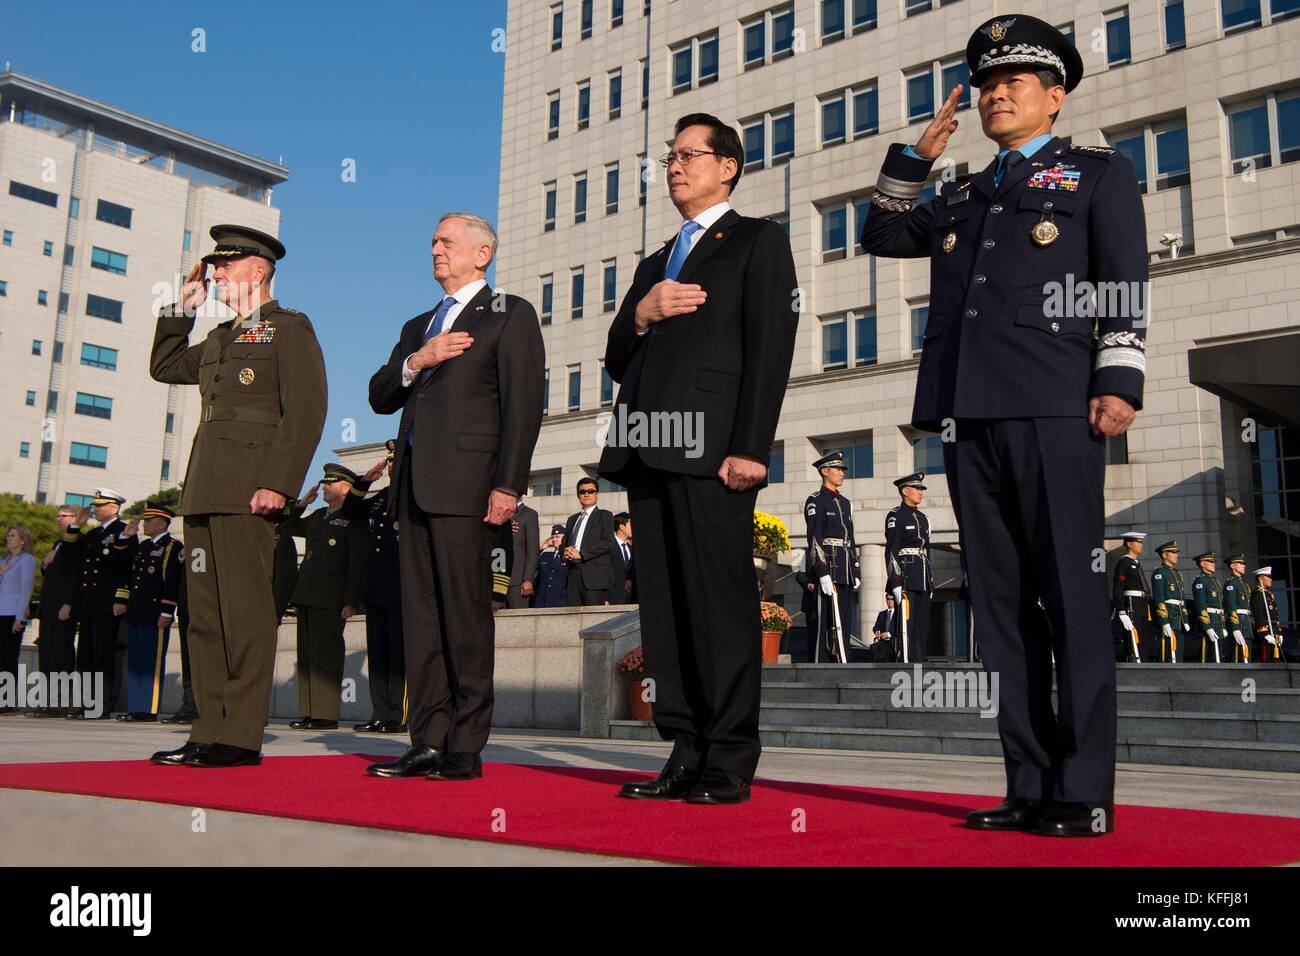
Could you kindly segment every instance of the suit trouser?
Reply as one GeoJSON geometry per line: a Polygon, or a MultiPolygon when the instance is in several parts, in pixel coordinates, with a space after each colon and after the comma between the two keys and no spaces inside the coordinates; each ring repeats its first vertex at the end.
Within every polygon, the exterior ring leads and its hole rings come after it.
{"type": "Polygon", "coordinates": [[[343,631],[346,622],[342,618],[340,609],[297,606],[297,676],[299,714],[321,720],[338,720],[341,706],[341,691],[345,652],[343,631]]]}
{"type": "Polygon", "coordinates": [[[403,630],[412,744],[478,755],[485,747],[490,731],[493,702],[494,637],[489,556],[495,531],[481,517],[424,513],[415,500],[408,464],[398,501],[403,630]]]}
{"type": "Polygon", "coordinates": [[[369,682],[372,705],[372,719],[387,723],[407,723],[407,703],[402,611],[400,606],[389,607],[367,604],[365,609],[369,682]]]}
{"type": "Polygon", "coordinates": [[[1093,437],[1083,417],[957,422],[956,441],[944,443],[945,467],[959,525],[977,635],[984,668],[999,675],[998,726],[1004,752],[1008,797],[1108,804],[1113,800],[1117,718],[1115,661],[1108,619],[1110,604],[1105,575],[1093,570],[1094,550],[1103,544],[1104,441],[1093,437]],[[1051,704],[1053,651],[1055,655],[1059,708],[1055,714],[1051,704]]]}
{"type": "Polygon", "coordinates": [[[109,713],[116,700],[114,684],[116,644],[121,619],[110,613],[101,615],[88,615],[77,619],[76,669],[82,673],[83,701],[93,688],[96,675],[102,680],[104,714],[109,713]]]}
{"type": "Polygon", "coordinates": [[[590,589],[583,584],[581,570],[577,565],[571,565],[566,576],[566,591],[568,606],[600,606],[605,604],[607,600],[611,600],[609,590],[604,588],[596,589],[590,589]]]}
{"type": "Polygon", "coordinates": [[[820,626],[819,613],[820,595],[813,603],[810,609],[804,611],[805,621],[805,662],[815,662],[817,655],[816,650],[820,626]]]}
{"type": "Polygon", "coordinates": [[[171,627],[160,627],[155,624],[151,625],[128,624],[127,703],[126,712],[140,714],[148,713],[157,714],[160,706],[165,668],[165,660],[171,627]]]}
{"type": "Polygon", "coordinates": [[[758,592],[752,558],[752,516],[758,491],[732,492],[717,478],[674,474],[640,466],[627,483],[629,509],[637,531],[637,577],[646,672],[655,680],[654,719],[662,738],[674,741],[673,758],[689,768],[716,767],[752,780],[761,750],[758,730],[761,654],[758,592]]]}
{"type": "Polygon", "coordinates": [[[512,584],[508,587],[506,599],[506,605],[507,609],[522,609],[532,607],[533,598],[522,594],[520,584],[512,584]]]}
{"type": "Polygon", "coordinates": [[[196,713],[196,708],[192,680],[192,668],[190,660],[188,636],[189,624],[189,615],[178,613],[177,617],[180,647],[182,672],[182,702],[178,713],[182,715],[191,716],[196,713]]]}
{"type": "Polygon", "coordinates": [[[931,599],[928,591],[915,591],[907,590],[905,594],[908,607],[907,628],[907,638],[909,663],[922,663],[927,659],[930,628],[931,599]]]}
{"type": "Polygon", "coordinates": [[[267,719],[274,673],[277,623],[272,588],[273,525],[264,518],[249,514],[186,516],[185,521],[186,546],[191,557],[185,569],[190,623],[188,636],[198,717],[191,726],[189,741],[196,743],[220,743],[260,752],[267,719]]]}
{"type": "MultiPolygon", "coordinates": [[[[56,683],[54,675],[70,675],[76,670],[75,659],[75,635],[76,625],[74,620],[61,621],[56,616],[40,618],[39,637],[37,643],[39,668],[46,678],[51,696],[60,683],[56,683]]],[[[72,710],[71,701],[51,699],[46,702],[47,707],[62,710],[72,710]]]]}

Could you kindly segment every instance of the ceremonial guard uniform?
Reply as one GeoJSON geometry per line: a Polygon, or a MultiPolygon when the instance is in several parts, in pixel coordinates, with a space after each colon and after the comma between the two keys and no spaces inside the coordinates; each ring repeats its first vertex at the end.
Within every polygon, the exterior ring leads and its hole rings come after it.
{"type": "Polygon", "coordinates": [[[567,607],[566,583],[567,567],[563,558],[563,537],[566,527],[562,524],[554,524],[550,536],[561,535],[561,543],[556,549],[543,551],[539,554],[533,608],[567,607]]]}
{"type": "MultiPolygon", "coordinates": [[[[115,546],[124,549],[134,547],[135,553],[129,584],[118,590],[116,599],[127,604],[125,618],[128,628],[127,685],[127,711],[117,716],[119,720],[156,721],[161,699],[167,649],[171,625],[177,612],[180,584],[185,572],[181,544],[171,536],[163,524],[163,531],[137,545],[135,538],[119,539],[115,546]]],[[[170,522],[175,515],[170,509],[162,506],[148,506],[143,518],[170,522]]]]}
{"type": "MultiPolygon", "coordinates": [[[[1222,594],[1212,565],[1216,556],[1210,551],[1194,558],[1202,571],[1193,581],[1191,597],[1191,609],[1189,617],[1195,635],[1199,637],[1199,654],[1201,663],[1222,663],[1227,650],[1224,612],[1222,594]],[[1204,561],[1212,564],[1208,570],[1202,566],[1204,561]]],[[[1191,661],[1194,647],[1189,645],[1185,658],[1191,661]]]]}
{"type": "MultiPolygon", "coordinates": [[[[81,573],[81,540],[79,526],[74,523],[65,528],[54,546],[53,558],[44,566],[38,608],[39,631],[37,643],[39,669],[46,677],[48,689],[53,693],[55,675],[62,674],[70,675],[76,668],[75,636],[76,620],[71,614],[67,620],[60,620],[59,614],[61,607],[73,605],[81,573]]],[[[45,708],[31,713],[38,717],[63,717],[73,713],[71,708],[64,707],[49,699],[45,708]]]]}
{"type": "MultiPolygon", "coordinates": [[[[103,699],[101,719],[107,719],[117,696],[113,679],[120,619],[114,612],[117,591],[127,579],[134,554],[134,544],[118,550],[113,544],[127,525],[117,516],[80,535],[81,572],[72,612],[77,621],[76,666],[82,677],[83,701],[92,690],[97,676],[102,680],[103,699]]],[[[92,501],[96,507],[116,503],[119,507],[126,502],[124,497],[107,489],[98,489],[92,501]]],[[[85,717],[84,711],[76,710],[67,715],[74,718],[85,717]]]]}
{"type": "MultiPolygon", "coordinates": [[[[1142,567],[1134,555],[1127,553],[1119,558],[1114,569],[1112,593],[1114,643],[1117,661],[1141,662],[1143,651],[1149,647],[1150,615],[1149,603],[1150,591],[1142,567]]],[[[1121,540],[1140,542],[1146,538],[1145,534],[1132,531],[1124,534],[1121,540]]]]}
{"type": "MultiPolygon", "coordinates": [[[[297,611],[297,680],[300,717],[289,724],[296,729],[320,730],[337,728],[341,702],[341,689],[345,656],[344,645],[344,608],[358,609],[363,605],[365,574],[370,541],[365,519],[345,517],[341,502],[338,508],[324,507],[303,516],[300,505],[291,510],[292,517],[281,524],[279,534],[306,538],[306,550],[291,600],[297,611]]],[[[358,476],[339,463],[326,464],[322,483],[355,482],[358,476]]]]}
{"type": "MultiPolygon", "coordinates": [[[[856,591],[860,584],[860,570],[853,530],[852,502],[828,483],[808,497],[805,504],[810,575],[818,583],[820,590],[817,620],[818,628],[811,661],[847,663],[851,637],[857,629],[856,591]],[[837,601],[839,634],[835,633],[837,617],[831,601],[837,601]]],[[[813,462],[813,467],[819,471],[824,468],[844,469],[845,463],[842,451],[834,450],[813,462]]]]}
{"type": "MultiPolygon", "coordinates": [[[[1151,575],[1151,598],[1155,613],[1158,632],[1159,660],[1163,662],[1176,663],[1186,658],[1184,634],[1190,631],[1185,605],[1186,596],[1184,583],[1181,573],[1177,568],[1162,563],[1151,575]]],[[[1179,550],[1176,541],[1170,541],[1160,547],[1157,552],[1162,556],[1166,553],[1178,554],[1179,550]]]]}
{"type": "Polygon", "coordinates": [[[1223,601],[1228,633],[1233,641],[1233,663],[1245,663],[1250,661],[1250,645],[1254,632],[1251,624],[1252,588],[1244,574],[1233,570],[1233,564],[1241,564],[1244,572],[1245,556],[1240,554],[1227,559],[1230,573],[1223,583],[1223,601]]]}
{"type": "Polygon", "coordinates": [[[1264,567],[1252,572],[1257,582],[1251,598],[1252,615],[1255,631],[1255,660],[1259,662],[1279,661],[1284,660],[1282,653],[1283,635],[1275,596],[1271,588],[1272,576],[1271,567],[1264,567]],[[1267,582],[1260,579],[1267,578],[1267,582]]]}
{"type": "MultiPolygon", "coordinates": [[[[899,660],[912,663],[922,663],[926,660],[933,579],[929,553],[930,529],[928,518],[922,511],[904,502],[891,509],[885,519],[885,558],[887,581],[886,590],[895,595],[895,608],[906,630],[906,637],[898,636],[899,660]]],[[[915,473],[893,482],[899,490],[910,487],[925,490],[923,473],[915,473]]]]}

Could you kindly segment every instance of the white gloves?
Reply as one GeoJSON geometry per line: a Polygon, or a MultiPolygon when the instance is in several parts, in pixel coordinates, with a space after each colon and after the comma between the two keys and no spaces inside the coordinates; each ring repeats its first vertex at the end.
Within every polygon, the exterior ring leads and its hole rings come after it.
{"type": "Polygon", "coordinates": [[[1126,631],[1133,631],[1134,626],[1130,617],[1126,612],[1120,612],[1119,617],[1126,631]]]}
{"type": "Polygon", "coordinates": [[[860,578],[856,577],[854,579],[854,590],[856,591],[860,589],[860,578]]]}
{"type": "Polygon", "coordinates": [[[1165,637],[1170,638],[1174,636],[1172,628],[1170,624],[1166,623],[1163,626],[1163,632],[1165,637]]]}
{"type": "Polygon", "coordinates": [[[1246,641],[1240,630],[1234,629],[1232,633],[1236,643],[1243,647],[1246,647],[1246,641]]]}
{"type": "Polygon", "coordinates": [[[818,580],[821,590],[824,595],[830,597],[834,594],[831,577],[828,575],[821,575],[818,580]]]}
{"type": "Polygon", "coordinates": [[[1207,633],[1211,639],[1217,642],[1219,639],[1219,637],[1213,628],[1207,628],[1207,633]]]}

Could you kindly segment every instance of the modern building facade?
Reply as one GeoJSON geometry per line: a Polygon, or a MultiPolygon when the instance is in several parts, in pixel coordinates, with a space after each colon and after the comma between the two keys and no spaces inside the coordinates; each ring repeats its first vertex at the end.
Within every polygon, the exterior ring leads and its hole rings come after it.
{"type": "MultiPolygon", "coordinates": [[[[0,73],[0,382],[0,487],[30,501],[87,503],[96,486],[109,486],[133,501],[183,481],[199,407],[196,389],[160,384],[149,378],[149,361],[157,305],[175,300],[178,280],[212,244],[207,229],[220,222],[240,222],[276,235],[280,212],[271,205],[272,188],[287,178],[286,168],[14,72],[0,73]]],[[[195,334],[203,334],[229,314],[215,302],[198,320],[195,334]]]]}

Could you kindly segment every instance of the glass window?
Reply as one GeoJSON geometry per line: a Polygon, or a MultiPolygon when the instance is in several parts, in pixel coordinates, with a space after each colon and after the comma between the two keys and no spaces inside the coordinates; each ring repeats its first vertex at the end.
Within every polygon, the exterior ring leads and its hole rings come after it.
{"type": "Polygon", "coordinates": [[[1157,189],[1164,189],[1188,184],[1190,180],[1189,169],[1188,135],[1186,126],[1179,126],[1155,133],[1155,146],[1157,166],[1157,189]]]}
{"type": "Polygon", "coordinates": [[[550,275],[541,277],[541,311],[540,316],[542,325],[549,325],[552,314],[553,306],[553,277],[550,275]]]}
{"type": "Polygon", "coordinates": [[[560,103],[558,91],[548,94],[548,139],[553,139],[558,137],[560,121],[560,103]]]}
{"type": "Polygon", "coordinates": [[[556,184],[553,182],[546,184],[545,193],[544,231],[553,231],[555,227],[556,211],[556,195],[557,193],[556,184]]]}
{"type": "Polygon", "coordinates": [[[71,442],[69,462],[72,464],[98,468],[107,468],[107,447],[77,442],[71,442]]]}
{"type": "Polygon", "coordinates": [[[580,39],[586,39],[591,37],[593,24],[593,0],[581,0],[580,17],[580,39]]]}
{"type": "Polygon", "coordinates": [[[609,75],[609,118],[612,119],[618,118],[621,113],[621,89],[622,83],[621,70],[616,70],[609,75]]]}
{"type": "Polygon", "coordinates": [[[69,293],[61,292],[59,297],[58,312],[59,315],[63,315],[67,314],[69,305],[69,293]]]}
{"type": "Polygon", "coordinates": [[[577,104],[578,130],[585,129],[589,126],[590,118],[590,81],[584,81],[578,85],[577,104]]]}
{"type": "MultiPolygon", "coordinates": [[[[41,462],[47,464],[52,461],[53,442],[42,442],[41,455],[41,462]]],[[[87,495],[85,504],[89,504],[90,500],[87,495]]]]}
{"type": "Polygon", "coordinates": [[[88,366],[112,371],[116,370],[118,353],[116,349],[95,345],[83,342],[81,350],[81,364],[88,366]]]}
{"type": "Polygon", "coordinates": [[[38,290],[37,301],[39,306],[44,306],[48,304],[48,294],[46,290],[38,290]]]}
{"type": "Polygon", "coordinates": [[[161,468],[161,480],[165,481],[169,480],[170,470],[170,461],[163,458],[161,468]]]}
{"type": "Polygon", "coordinates": [[[647,157],[641,155],[638,159],[639,176],[638,174],[638,199],[639,205],[644,206],[646,202],[647,190],[647,183],[651,168],[647,157]]]}
{"type": "Polygon", "coordinates": [[[174,413],[168,411],[165,418],[165,433],[170,434],[174,432],[174,413]]]}
{"type": "Polygon", "coordinates": [[[612,0],[611,5],[611,29],[622,25],[624,17],[624,0],[612,0]]]}
{"type": "Polygon", "coordinates": [[[64,342],[55,340],[52,357],[52,363],[62,363],[63,359],[64,342]]]}
{"type": "Polygon", "coordinates": [[[844,142],[846,137],[845,120],[845,98],[842,94],[822,103],[822,145],[826,146],[844,142]]]}
{"type": "Polygon", "coordinates": [[[53,243],[50,241],[44,241],[43,246],[43,255],[51,258],[53,251],[53,243]]]}
{"type": "Polygon", "coordinates": [[[650,75],[648,60],[643,59],[641,62],[642,70],[642,78],[640,106],[643,111],[648,107],[649,97],[650,75]]]}
{"type": "Polygon", "coordinates": [[[1278,96],[1276,104],[1280,158],[1284,164],[1300,160],[1300,95],[1292,95],[1285,98],[1278,96]]]}
{"type": "Polygon", "coordinates": [[[872,205],[869,194],[851,199],[854,215],[854,219],[851,236],[854,246],[858,239],[861,235],[872,205]]]}
{"type": "Polygon", "coordinates": [[[64,266],[72,266],[73,264],[75,252],[75,246],[71,244],[65,244],[63,263],[64,266]]]}
{"type": "MultiPolygon", "coordinates": [[[[542,415],[547,416],[549,409],[549,394],[550,390],[549,377],[549,369],[544,369],[543,376],[543,392],[542,415]]],[[[538,493],[534,491],[534,494],[538,493]]]]}
{"type": "Polygon", "coordinates": [[[116,322],[122,322],[123,302],[88,293],[86,303],[86,315],[116,322]]]}
{"type": "Polygon", "coordinates": [[[853,0],[853,29],[855,33],[861,30],[875,28],[877,20],[877,0],[853,0]]]}
{"type": "Polygon", "coordinates": [[[27,390],[26,392],[25,403],[27,406],[34,407],[36,403],[36,392],[33,390],[27,390]]]}
{"type": "Polygon", "coordinates": [[[928,321],[929,313],[929,306],[916,306],[911,309],[912,350],[916,352],[923,348],[925,327],[928,321]]]}
{"type": "Polygon", "coordinates": [[[873,442],[870,432],[864,435],[854,436],[838,445],[827,445],[822,451],[823,455],[834,447],[841,447],[844,453],[846,466],[845,473],[845,478],[872,478],[874,473],[873,450],[873,442]]]}
{"type": "Polygon", "coordinates": [[[868,366],[877,364],[878,358],[876,317],[873,309],[854,315],[854,349],[856,366],[868,366]]]}
{"type": "Polygon", "coordinates": [[[613,312],[616,306],[616,297],[617,271],[615,262],[611,261],[604,264],[602,282],[602,303],[604,312],[613,312]]]}
{"type": "Polygon", "coordinates": [[[182,251],[187,252],[191,250],[191,240],[192,238],[190,230],[184,230],[183,232],[182,251]]]}
{"type": "Polygon", "coordinates": [[[91,267],[119,275],[126,275],[127,259],[126,255],[97,247],[93,247],[91,267]]]}
{"type": "Polygon", "coordinates": [[[941,437],[936,434],[916,438],[912,440],[913,454],[913,470],[929,475],[945,474],[943,454],[943,443],[941,437]]]}
{"type": "Polygon", "coordinates": [[[1270,17],[1272,23],[1295,15],[1300,12],[1300,0],[1270,0],[1270,17]]]}
{"type": "Polygon", "coordinates": [[[606,215],[616,213],[618,209],[619,183],[619,166],[615,164],[606,168],[605,195],[606,195],[605,210],[606,215]]]}
{"type": "Polygon", "coordinates": [[[579,366],[569,367],[568,374],[568,411],[576,410],[580,407],[581,391],[581,370],[579,366]]]}
{"type": "Polygon", "coordinates": [[[20,443],[20,458],[28,458],[30,454],[30,443],[28,442],[24,441],[20,443]]]}
{"type": "Polygon", "coordinates": [[[601,369],[600,402],[602,406],[612,404],[613,400],[613,382],[612,378],[602,362],[601,369]]]}
{"type": "Polygon", "coordinates": [[[1221,5],[1223,28],[1225,32],[1247,27],[1260,25],[1261,19],[1261,7],[1260,0],[1221,0],[1221,5]]]}
{"type": "Polygon", "coordinates": [[[841,315],[823,320],[822,325],[822,366],[823,370],[843,368],[847,366],[847,325],[845,316],[841,315]]]}
{"type": "Polygon", "coordinates": [[[845,36],[844,0],[822,0],[821,6],[822,22],[821,36],[824,43],[841,39],[845,36]]]}
{"type": "Polygon", "coordinates": [[[874,86],[868,89],[855,92],[853,97],[854,107],[854,136],[874,134],[879,130],[878,96],[878,89],[874,86]]]}
{"type": "Polygon", "coordinates": [[[767,478],[768,484],[778,484],[784,482],[784,441],[773,442],[769,455],[767,478]]]}
{"type": "Polygon", "coordinates": [[[541,472],[530,476],[530,494],[535,497],[556,496],[561,494],[561,473],[557,470],[555,471],[541,472]]]}
{"type": "Polygon", "coordinates": [[[57,208],[58,194],[12,180],[9,186],[9,193],[13,196],[57,208]]]}
{"type": "Polygon", "coordinates": [[[823,239],[822,247],[823,257],[823,262],[833,261],[845,258],[847,250],[847,212],[844,206],[840,205],[825,210],[822,215],[823,239]]]}
{"type": "Polygon", "coordinates": [[[576,320],[583,318],[584,283],[585,279],[583,267],[572,270],[571,276],[571,318],[576,320]]]}
{"type": "Polygon", "coordinates": [[[552,39],[551,46],[552,51],[562,48],[563,28],[563,4],[557,4],[551,8],[552,39]]]}
{"type": "Polygon", "coordinates": [[[906,13],[908,17],[932,10],[932,0],[907,0],[906,5],[906,13]]]}
{"type": "Polygon", "coordinates": [[[719,66],[718,59],[718,36],[715,34],[699,42],[699,83],[702,85],[717,79],[719,66]]]}
{"type": "Polygon", "coordinates": [[[793,111],[787,111],[782,114],[775,114],[772,118],[772,131],[773,147],[772,158],[774,163],[780,160],[793,156],[795,147],[794,138],[794,120],[793,111]]]}
{"type": "Polygon", "coordinates": [[[954,88],[959,84],[963,86],[966,94],[958,104],[958,110],[969,108],[977,95],[977,91],[973,90],[970,81],[970,69],[964,58],[948,64],[942,67],[940,95],[945,99],[954,88]]]}
{"type": "Polygon", "coordinates": [[[12,241],[13,235],[12,231],[7,229],[3,231],[2,241],[4,246],[12,246],[12,241]]]}
{"type": "Polygon", "coordinates": [[[92,501],[92,496],[87,494],[82,494],[68,493],[65,497],[65,503],[79,507],[86,507],[90,505],[92,501]]]}
{"type": "Polygon", "coordinates": [[[112,419],[112,398],[79,392],[76,395],[74,412],[77,414],[106,419],[112,419]]]}
{"type": "Polygon", "coordinates": [[[129,229],[131,227],[132,209],[101,199],[97,202],[96,218],[97,220],[129,229]]]}
{"type": "Polygon", "coordinates": [[[1131,57],[1129,22],[1127,7],[1115,13],[1108,15],[1106,21],[1107,57],[1108,65],[1112,66],[1127,63],[1131,57]]]}
{"type": "Polygon", "coordinates": [[[1267,109],[1264,104],[1238,109],[1228,114],[1231,151],[1235,172],[1242,172],[1252,161],[1255,168],[1262,168],[1271,165],[1271,156],[1267,109]]]}
{"type": "Polygon", "coordinates": [[[59,392],[56,390],[49,390],[47,393],[47,404],[46,411],[49,413],[57,412],[59,403],[59,392]]]}
{"type": "Polygon", "coordinates": [[[1129,134],[1115,140],[1112,145],[1115,149],[1127,157],[1133,165],[1136,172],[1140,188],[1145,192],[1148,187],[1145,136],[1141,130],[1135,133],[1129,134]]]}
{"type": "Polygon", "coordinates": [[[743,127],[743,135],[745,162],[745,170],[760,168],[764,165],[765,151],[764,120],[759,119],[743,127]]]}
{"type": "Polygon", "coordinates": [[[42,340],[32,340],[31,354],[34,356],[40,356],[42,353],[42,340]]]}
{"type": "Polygon", "coordinates": [[[746,69],[762,65],[765,61],[766,50],[765,39],[765,22],[761,18],[745,26],[743,32],[744,65],[746,69]]]}
{"type": "Polygon", "coordinates": [[[574,191],[574,206],[575,210],[574,221],[576,225],[585,222],[586,218],[587,194],[587,178],[585,173],[575,176],[574,191]]]}
{"type": "Polygon", "coordinates": [[[1182,0],[1166,0],[1164,11],[1164,18],[1166,50],[1175,50],[1185,46],[1185,20],[1182,0]]]}
{"type": "Polygon", "coordinates": [[[79,218],[79,198],[74,196],[70,197],[69,210],[69,218],[75,220],[79,218]]]}
{"type": "Polygon", "coordinates": [[[7,297],[7,282],[3,280],[0,280],[0,297],[7,297]]]}
{"type": "Polygon", "coordinates": [[[781,58],[793,54],[794,28],[794,11],[792,6],[773,14],[772,21],[773,45],[773,59],[781,58]]]}
{"type": "Polygon", "coordinates": [[[673,66],[673,93],[677,94],[691,88],[692,72],[692,49],[689,43],[673,52],[672,58],[673,66]]]}
{"type": "Polygon", "coordinates": [[[926,72],[910,76],[906,79],[908,104],[908,115],[909,123],[932,117],[934,113],[934,85],[932,73],[927,68],[926,72]]]}

